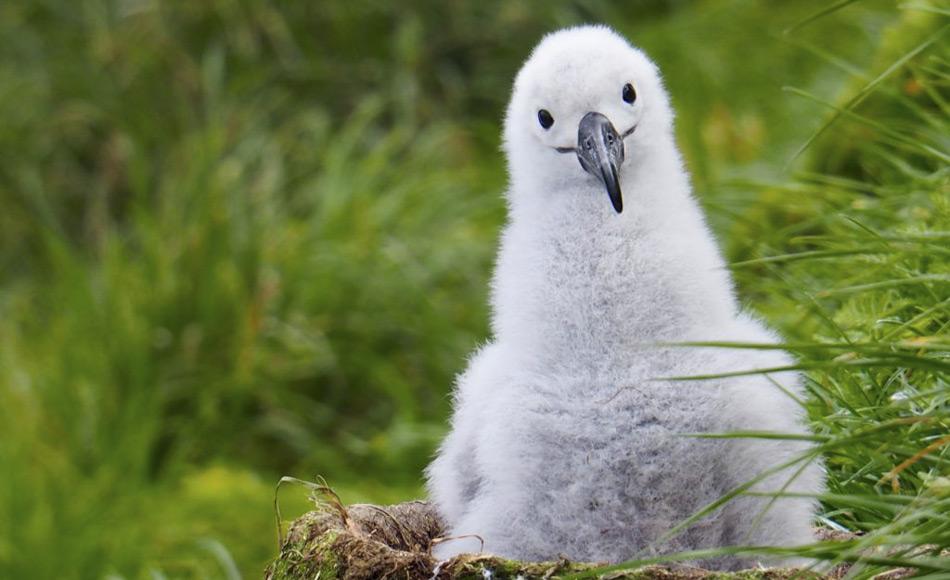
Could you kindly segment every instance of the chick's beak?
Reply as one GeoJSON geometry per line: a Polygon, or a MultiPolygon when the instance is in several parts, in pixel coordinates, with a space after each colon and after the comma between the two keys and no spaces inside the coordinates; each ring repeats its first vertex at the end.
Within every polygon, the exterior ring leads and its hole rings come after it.
{"type": "Polygon", "coordinates": [[[620,188],[618,170],[624,159],[624,147],[623,140],[607,117],[597,112],[588,112],[580,121],[578,131],[577,155],[583,169],[596,177],[603,183],[615,211],[620,214],[623,208],[622,193],[620,188]]]}

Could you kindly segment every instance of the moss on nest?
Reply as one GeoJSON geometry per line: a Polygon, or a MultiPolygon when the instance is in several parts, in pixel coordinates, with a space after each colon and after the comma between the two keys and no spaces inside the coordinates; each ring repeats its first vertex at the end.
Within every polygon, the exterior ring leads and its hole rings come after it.
{"type": "Polygon", "coordinates": [[[429,578],[434,564],[428,552],[431,539],[441,534],[442,526],[432,509],[423,502],[409,502],[394,506],[382,507],[365,504],[349,506],[333,505],[307,513],[293,522],[278,557],[267,570],[266,580],[326,579],[429,578]]]}
{"type": "MultiPolygon", "coordinates": [[[[555,579],[597,568],[597,564],[572,562],[565,560],[554,562],[524,562],[477,554],[460,555],[444,563],[437,562],[431,555],[431,543],[446,532],[433,507],[426,502],[416,501],[385,507],[362,504],[345,507],[335,502],[321,506],[294,521],[277,557],[267,570],[266,580],[372,580],[387,579],[416,580],[555,579]]],[[[768,569],[762,568],[730,573],[717,573],[690,567],[649,566],[634,570],[597,575],[598,580],[684,580],[705,579],[728,580],[783,580],[787,578],[812,578],[818,575],[798,570],[768,569]]]]}

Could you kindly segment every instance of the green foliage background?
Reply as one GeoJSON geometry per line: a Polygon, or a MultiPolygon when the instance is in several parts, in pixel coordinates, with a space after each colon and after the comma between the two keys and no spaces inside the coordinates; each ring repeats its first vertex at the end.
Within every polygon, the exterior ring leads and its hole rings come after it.
{"type": "MultiPolygon", "coordinates": [[[[948,238],[946,5],[936,1],[898,7],[883,1],[842,2],[843,8],[782,34],[829,4],[822,1],[709,0],[643,1],[317,2],[106,0],[0,2],[0,578],[256,577],[276,551],[272,486],[281,475],[325,476],[346,500],[394,501],[420,495],[420,474],[443,430],[452,378],[487,332],[486,289],[499,227],[505,178],[497,133],[511,78],[544,32],[580,22],[608,22],[650,53],[663,70],[678,113],[678,132],[696,187],[738,276],[744,301],[784,332],[810,373],[809,408],[829,464],[832,497],[825,497],[825,522],[894,538],[948,545],[947,377],[948,238]],[[851,107],[788,169],[796,151],[830,120],[828,104],[851,107]],[[858,497],[902,498],[895,503],[856,504],[858,497]],[[884,477],[923,449],[931,449],[888,480],[884,477]],[[927,511],[931,527],[921,525],[907,505],[927,511]]],[[[303,493],[281,495],[285,516],[307,509],[303,493]]]]}

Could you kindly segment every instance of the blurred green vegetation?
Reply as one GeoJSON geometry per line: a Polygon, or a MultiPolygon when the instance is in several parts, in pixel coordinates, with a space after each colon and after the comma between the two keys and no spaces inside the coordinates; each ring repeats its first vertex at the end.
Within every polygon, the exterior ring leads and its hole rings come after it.
{"type": "MultiPolygon", "coordinates": [[[[950,463],[945,445],[882,485],[881,477],[948,431],[946,368],[875,353],[883,364],[850,368],[837,363],[869,356],[856,343],[906,355],[902,340],[947,343],[947,54],[938,37],[853,108],[872,125],[843,114],[799,160],[797,177],[784,170],[791,157],[830,117],[825,101],[841,106],[889,66],[939,31],[946,10],[923,2],[900,10],[884,1],[861,0],[785,34],[781,32],[828,5],[823,1],[644,1],[320,2],[96,0],[73,2],[11,0],[0,8],[0,578],[256,577],[276,551],[272,489],[280,475],[325,476],[346,500],[394,501],[420,495],[420,473],[444,429],[450,385],[469,352],[487,336],[487,282],[503,212],[504,164],[498,149],[500,120],[517,67],[543,33],[566,24],[608,22],[649,52],[664,71],[678,114],[678,133],[698,191],[736,268],[743,298],[793,340],[826,346],[796,351],[806,363],[837,365],[811,374],[811,411],[818,433],[840,440],[855,429],[894,419],[924,418],[827,453],[833,493],[926,495],[950,463]],[[833,252],[817,260],[781,257],[800,252],[833,252]],[[792,85],[818,100],[780,89],[792,85]],[[882,449],[889,436],[903,443],[882,449]]],[[[852,529],[894,529],[895,514],[826,497],[827,519],[852,529]]],[[[287,517],[307,508],[302,493],[280,495],[287,517]]],[[[911,359],[946,361],[926,348],[911,359]]]]}

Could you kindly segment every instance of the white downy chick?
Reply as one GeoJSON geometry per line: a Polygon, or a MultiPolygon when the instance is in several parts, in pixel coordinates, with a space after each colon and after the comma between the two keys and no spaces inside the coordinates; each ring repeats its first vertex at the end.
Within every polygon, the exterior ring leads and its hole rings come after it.
{"type": "MultiPolygon", "coordinates": [[[[523,560],[549,560],[564,555],[573,560],[614,562],[676,551],[736,545],[787,546],[811,543],[814,500],[804,497],[741,496],[671,539],[668,530],[736,487],[809,451],[808,443],[790,440],[694,438],[683,434],[753,431],[804,434],[801,405],[791,396],[801,392],[798,375],[788,372],[694,381],[655,380],[787,366],[793,362],[781,351],[675,347],[662,344],[688,341],[777,342],[764,324],[739,311],[730,276],[695,199],[673,136],[673,113],[655,64],[606,26],[583,26],[545,36],[517,76],[505,123],[504,145],[509,167],[509,221],[503,233],[493,283],[492,341],[476,353],[456,384],[451,430],[427,471],[429,495],[449,525],[448,536],[479,536],[442,542],[435,549],[439,558],[480,550],[523,560]]],[[[807,459],[761,480],[749,491],[815,494],[823,487],[820,463],[807,459]]],[[[703,564],[726,569],[752,563],[740,558],[720,558],[703,564]]]]}

